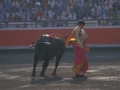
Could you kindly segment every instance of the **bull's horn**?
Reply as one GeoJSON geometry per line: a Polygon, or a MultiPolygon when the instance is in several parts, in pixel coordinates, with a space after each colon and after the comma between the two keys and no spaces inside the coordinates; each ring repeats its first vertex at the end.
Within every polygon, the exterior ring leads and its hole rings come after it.
{"type": "Polygon", "coordinates": [[[43,42],[46,44],[44,45],[50,45],[52,43],[47,42],[43,42]]]}

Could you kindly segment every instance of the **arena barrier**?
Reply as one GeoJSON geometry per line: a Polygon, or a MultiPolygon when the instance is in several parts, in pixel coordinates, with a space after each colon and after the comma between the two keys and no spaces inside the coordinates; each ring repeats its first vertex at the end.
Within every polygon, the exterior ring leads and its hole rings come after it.
{"type": "MultiPolygon", "coordinates": [[[[31,43],[36,41],[39,36],[43,34],[51,34],[55,33],[56,35],[56,36],[60,37],[65,36],[69,36],[71,33],[73,29],[74,28],[67,28],[63,27],[61,28],[41,28],[37,29],[29,28],[25,29],[21,28],[11,29],[0,29],[0,49],[12,48],[16,47],[16,48],[20,47],[24,48],[22,47],[28,47],[31,43]]],[[[120,27],[116,27],[112,26],[113,27],[101,27],[97,28],[99,27],[89,28],[85,28],[85,31],[88,33],[88,37],[86,41],[86,44],[91,45],[99,46],[100,45],[118,45],[119,47],[120,43],[120,27]]]]}

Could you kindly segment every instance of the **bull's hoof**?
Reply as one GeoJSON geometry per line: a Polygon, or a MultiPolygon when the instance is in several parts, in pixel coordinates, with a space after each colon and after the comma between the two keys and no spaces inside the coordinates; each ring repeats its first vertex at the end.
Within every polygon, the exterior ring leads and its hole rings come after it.
{"type": "Polygon", "coordinates": [[[52,73],[52,76],[56,76],[56,73],[52,73]]]}
{"type": "Polygon", "coordinates": [[[44,74],[40,74],[40,77],[44,77],[44,74]]]}
{"type": "Polygon", "coordinates": [[[32,74],[31,77],[35,77],[35,74],[32,74]]]}

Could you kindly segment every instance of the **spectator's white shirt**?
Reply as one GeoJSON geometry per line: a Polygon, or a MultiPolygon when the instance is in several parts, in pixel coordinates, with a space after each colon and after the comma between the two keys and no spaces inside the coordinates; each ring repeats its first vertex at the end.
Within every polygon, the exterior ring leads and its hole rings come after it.
{"type": "Polygon", "coordinates": [[[49,17],[52,18],[55,14],[55,12],[50,10],[49,12],[48,10],[49,17]]]}
{"type": "Polygon", "coordinates": [[[33,28],[40,28],[40,25],[34,25],[33,28]]]}
{"type": "Polygon", "coordinates": [[[38,16],[37,19],[38,20],[45,20],[45,18],[43,17],[38,16]]]}
{"type": "Polygon", "coordinates": [[[65,14],[70,12],[66,11],[63,11],[62,14],[63,17],[65,17],[65,14]]]}
{"type": "Polygon", "coordinates": [[[14,18],[16,14],[19,16],[18,12],[13,12],[12,15],[14,18]]]}
{"type": "Polygon", "coordinates": [[[30,21],[30,18],[26,17],[28,18],[22,18],[22,21],[30,21]]]}
{"type": "Polygon", "coordinates": [[[17,2],[12,2],[12,7],[17,6],[15,7],[19,7],[19,3],[17,2]]]}
{"type": "Polygon", "coordinates": [[[91,17],[89,16],[87,17],[82,18],[85,20],[91,20],[91,17]]]}
{"type": "Polygon", "coordinates": [[[93,15],[95,11],[95,8],[91,8],[91,15],[93,15]]]}
{"type": "Polygon", "coordinates": [[[74,13],[73,17],[71,12],[70,14],[69,12],[69,15],[70,19],[75,20],[76,20],[76,14],[74,13]]]}
{"type": "Polygon", "coordinates": [[[102,10],[102,6],[99,5],[97,8],[97,9],[100,13],[102,10]]]}
{"type": "Polygon", "coordinates": [[[23,13],[22,10],[20,13],[19,11],[19,16],[22,18],[25,16],[26,12],[23,13]]]}
{"type": "Polygon", "coordinates": [[[110,8],[113,9],[112,5],[108,5],[110,6],[106,5],[105,7],[105,11],[106,9],[108,11],[110,8]]]}
{"type": "Polygon", "coordinates": [[[48,2],[48,4],[50,4],[52,8],[53,8],[53,7],[55,4],[56,3],[52,0],[52,2],[50,2],[50,0],[48,2]]]}
{"type": "Polygon", "coordinates": [[[56,1],[55,5],[56,3],[58,7],[61,7],[62,6],[62,2],[60,1],[61,2],[57,1],[56,1]]]}
{"type": "Polygon", "coordinates": [[[71,11],[69,10],[74,8],[73,7],[73,6],[67,6],[67,12],[71,11]]]}
{"type": "Polygon", "coordinates": [[[62,20],[63,18],[62,14],[61,16],[57,16],[57,20],[62,20]]]}
{"type": "Polygon", "coordinates": [[[105,3],[105,4],[109,3],[111,6],[113,4],[113,0],[106,0],[105,3]]]}

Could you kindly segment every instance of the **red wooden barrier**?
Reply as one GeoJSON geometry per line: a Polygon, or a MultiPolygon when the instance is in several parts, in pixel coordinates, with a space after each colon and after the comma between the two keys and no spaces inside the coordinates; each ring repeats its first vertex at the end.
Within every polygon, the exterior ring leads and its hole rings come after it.
{"type": "MultiPolygon", "coordinates": [[[[0,46],[24,46],[29,45],[33,42],[35,42],[38,37],[42,34],[50,34],[55,33],[56,35],[61,37],[61,36],[65,35],[69,36],[71,33],[73,28],[61,28],[57,29],[42,29],[44,30],[40,29],[41,30],[36,29],[30,30],[32,29],[22,30],[0,30],[0,46]]],[[[120,28],[85,28],[85,30],[88,34],[88,37],[86,43],[89,44],[120,44],[120,28]]]]}

